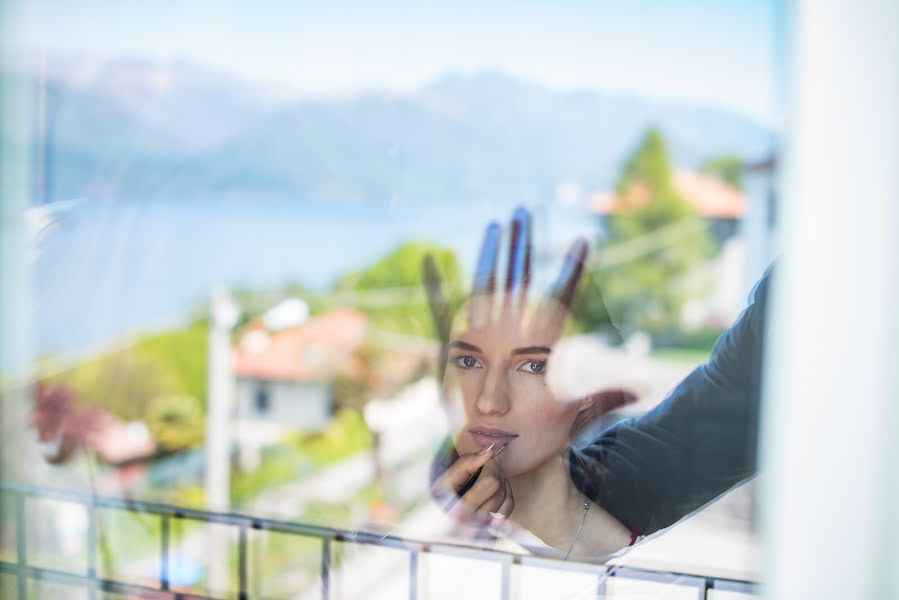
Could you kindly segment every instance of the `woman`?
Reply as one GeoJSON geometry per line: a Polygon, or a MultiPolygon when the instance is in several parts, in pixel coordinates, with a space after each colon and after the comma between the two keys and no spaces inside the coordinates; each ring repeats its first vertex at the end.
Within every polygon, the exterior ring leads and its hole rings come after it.
{"type": "Polygon", "coordinates": [[[496,274],[501,234],[496,223],[488,227],[476,271],[472,297],[454,316],[449,313],[432,260],[425,263],[425,276],[437,328],[443,343],[441,366],[444,398],[455,436],[444,457],[435,463],[447,468],[435,479],[432,491],[458,518],[494,532],[504,531],[531,552],[579,560],[597,560],[634,543],[636,535],[584,495],[571,479],[569,444],[582,426],[608,411],[636,398],[621,390],[609,390],[577,398],[557,397],[547,379],[553,348],[560,339],[571,303],[582,275],[588,244],[580,239],[570,246],[557,281],[546,298],[535,308],[527,302],[531,273],[531,229],[529,213],[519,208],[510,226],[508,262],[504,280],[498,285],[496,274]]]}

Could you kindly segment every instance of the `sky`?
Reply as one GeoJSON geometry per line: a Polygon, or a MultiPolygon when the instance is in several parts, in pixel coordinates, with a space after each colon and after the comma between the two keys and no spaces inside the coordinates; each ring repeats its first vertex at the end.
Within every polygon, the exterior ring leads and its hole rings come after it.
{"type": "Polygon", "coordinates": [[[97,59],[140,58],[162,61],[187,60],[278,89],[291,97],[344,97],[370,90],[405,93],[448,74],[496,70],[560,91],[587,89],[627,93],[727,108],[776,126],[780,121],[778,73],[783,61],[779,33],[780,0],[636,0],[624,2],[568,0],[550,2],[457,0],[450,2],[391,0],[377,1],[289,1],[252,2],[229,0],[33,0],[27,3],[26,38],[29,48],[46,52],[48,56],[75,55],[97,59]]]}

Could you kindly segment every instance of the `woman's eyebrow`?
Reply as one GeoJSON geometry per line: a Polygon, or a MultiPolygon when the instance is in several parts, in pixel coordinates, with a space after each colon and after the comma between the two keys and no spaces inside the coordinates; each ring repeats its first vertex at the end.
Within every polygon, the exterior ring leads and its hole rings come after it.
{"type": "Polygon", "coordinates": [[[529,347],[524,347],[515,349],[511,353],[512,355],[531,354],[547,354],[551,352],[551,348],[546,346],[533,346],[529,347]]]}
{"type": "Polygon", "coordinates": [[[459,340],[455,340],[449,344],[450,347],[454,347],[459,348],[465,350],[482,353],[484,352],[478,347],[473,345],[459,340]]]}

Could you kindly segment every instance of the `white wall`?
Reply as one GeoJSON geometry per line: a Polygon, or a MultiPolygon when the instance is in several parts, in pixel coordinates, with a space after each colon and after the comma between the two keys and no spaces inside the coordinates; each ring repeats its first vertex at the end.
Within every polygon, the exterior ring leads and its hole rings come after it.
{"type": "Polygon", "coordinates": [[[741,224],[741,236],[746,242],[746,262],[742,294],[744,298],[748,296],[775,257],[774,239],[775,233],[771,223],[771,198],[774,191],[774,174],[773,169],[764,169],[744,174],[743,183],[748,203],[746,215],[741,224]]]}
{"type": "Polygon", "coordinates": [[[315,382],[306,383],[292,382],[268,381],[263,383],[268,387],[269,399],[269,407],[267,412],[260,414],[256,407],[256,391],[259,384],[259,380],[239,379],[237,395],[238,399],[236,417],[238,422],[249,424],[255,422],[269,422],[274,423],[288,430],[317,430],[326,426],[330,416],[330,387],[327,383],[315,382]]]}

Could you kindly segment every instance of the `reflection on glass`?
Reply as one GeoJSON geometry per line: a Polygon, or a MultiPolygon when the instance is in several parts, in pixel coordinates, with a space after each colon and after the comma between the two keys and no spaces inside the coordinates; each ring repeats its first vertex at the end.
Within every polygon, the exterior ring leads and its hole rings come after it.
{"type": "Polygon", "coordinates": [[[568,397],[557,394],[569,386],[551,388],[548,378],[552,350],[560,338],[587,259],[587,246],[584,240],[574,242],[565,257],[557,280],[541,304],[529,305],[529,288],[532,277],[531,217],[525,210],[518,210],[509,229],[508,268],[498,272],[499,226],[494,224],[487,228],[471,297],[454,318],[440,302],[444,295],[434,274],[430,292],[436,317],[454,321],[435,326],[448,334],[444,344],[448,350],[443,385],[453,437],[454,455],[434,485],[434,491],[460,519],[502,530],[512,522],[537,535],[547,549],[555,548],[559,557],[600,557],[628,546],[632,538],[629,531],[597,505],[590,513],[591,503],[570,480],[567,447],[585,425],[612,409],[636,400],[636,395],[610,380],[588,395],[568,397]]]}
{"type": "MultiPolygon", "coordinates": [[[[0,332],[27,374],[4,379],[2,562],[77,573],[86,580],[103,577],[147,590],[172,589],[282,597],[395,597],[417,589],[422,597],[494,596],[505,590],[522,599],[549,589],[572,594],[626,573],[613,565],[754,581],[753,487],[742,487],[655,540],[635,542],[673,524],[754,473],[754,455],[709,486],[690,487],[691,474],[669,468],[672,460],[705,468],[693,455],[750,441],[754,414],[710,411],[667,435],[627,424],[656,410],[676,384],[708,359],[715,341],[744,307],[746,295],[770,262],[777,116],[771,107],[769,2],[715,16],[691,5],[514,7],[380,5],[259,7],[191,5],[171,15],[145,2],[96,10],[30,3],[21,20],[21,64],[3,72],[5,90],[20,89],[28,144],[0,154],[23,168],[21,206],[2,198],[21,247],[11,260],[31,279],[8,279],[21,302],[0,307],[28,336],[0,332]],[[707,35],[701,24],[717,26],[740,46],[707,35]],[[609,471],[609,485],[599,483],[597,464],[609,471]],[[548,563],[510,563],[534,554],[548,563]],[[69,490],[73,496],[47,498],[48,490],[69,490]]],[[[48,598],[61,583],[1,574],[3,595],[38,585],[48,598]]]]}
{"type": "MultiPolygon", "coordinates": [[[[568,344],[560,340],[586,264],[586,243],[577,240],[568,251],[559,276],[545,299],[533,307],[527,303],[531,278],[531,221],[527,211],[518,210],[509,229],[508,268],[498,277],[499,226],[488,225],[476,271],[472,295],[454,316],[432,261],[425,259],[424,270],[437,331],[442,339],[443,392],[453,437],[435,459],[432,491],[445,510],[480,536],[513,540],[531,552],[597,561],[676,522],[755,474],[761,355],[768,276],[756,287],[754,302],[716,343],[709,361],[680,382],[651,413],[584,436],[587,445],[573,446],[579,434],[608,412],[634,403],[645,384],[641,375],[655,369],[651,361],[623,348],[604,348],[599,342],[568,344]]],[[[592,303],[605,307],[601,296],[592,303]]]]}

